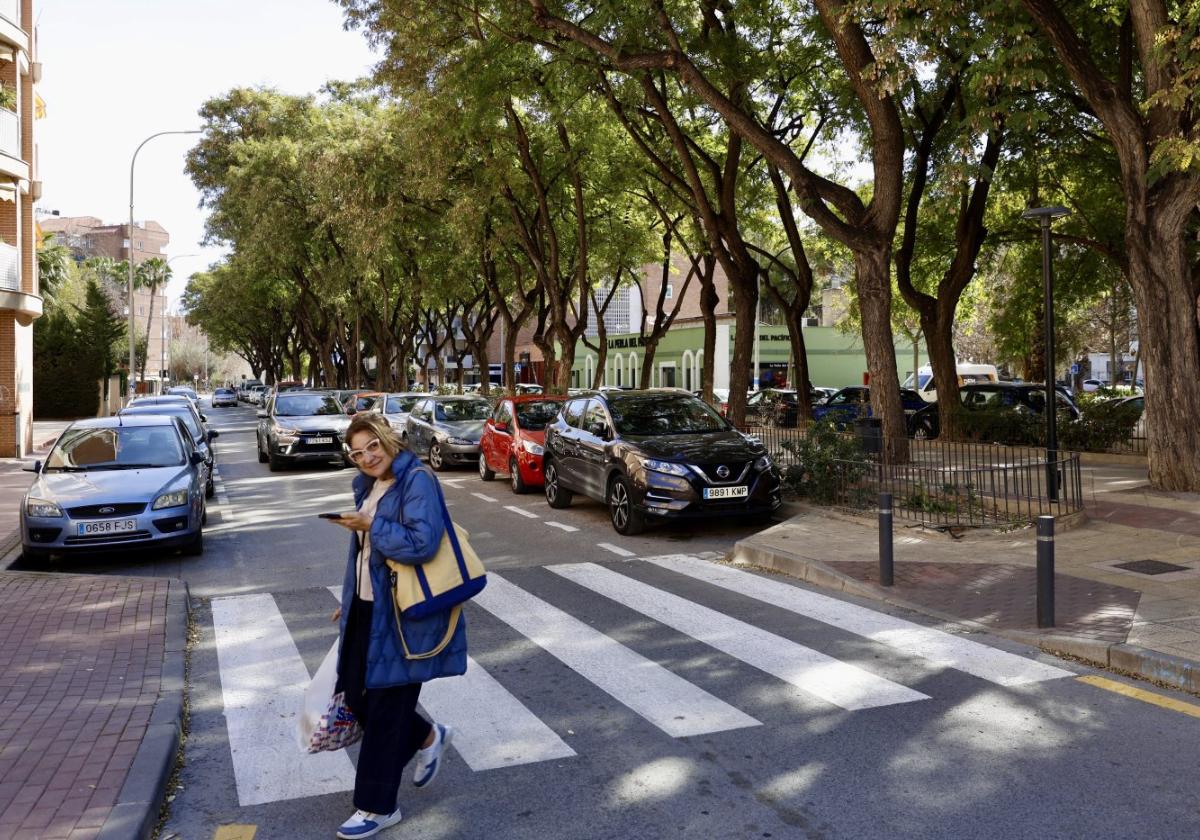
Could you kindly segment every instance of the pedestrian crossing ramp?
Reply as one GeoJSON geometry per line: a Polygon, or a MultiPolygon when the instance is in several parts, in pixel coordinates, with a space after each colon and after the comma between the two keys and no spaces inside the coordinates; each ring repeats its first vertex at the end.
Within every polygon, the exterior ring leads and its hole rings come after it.
{"type": "MultiPolygon", "coordinates": [[[[762,674],[799,700],[851,712],[922,702],[931,696],[879,673],[867,663],[848,662],[707,605],[697,591],[718,596],[722,591],[846,633],[939,670],[952,669],[1007,688],[1074,676],[1070,671],[954,634],[795,586],[790,583],[684,554],[637,560],[665,571],[672,584],[655,586],[626,573],[630,563],[553,565],[532,571],[616,604],[762,674]]],[[[354,770],[346,752],[298,756],[295,737],[296,718],[309,674],[272,594],[255,594],[212,599],[212,614],[226,721],[240,803],[244,806],[352,789],[354,770]]],[[[579,610],[569,611],[495,573],[489,573],[489,584],[470,607],[487,613],[668,737],[683,738],[762,726],[761,720],[595,627],[603,610],[579,610]]],[[[425,684],[420,701],[428,716],[458,728],[454,748],[472,771],[483,771],[575,757],[573,747],[505,684],[512,675],[498,676],[479,663],[476,637],[465,675],[425,684]]]]}

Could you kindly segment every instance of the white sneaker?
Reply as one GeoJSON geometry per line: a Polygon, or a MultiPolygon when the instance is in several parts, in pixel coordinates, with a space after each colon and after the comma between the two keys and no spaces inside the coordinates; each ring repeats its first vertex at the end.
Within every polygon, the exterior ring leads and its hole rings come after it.
{"type": "Polygon", "coordinates": [[[414,785],[419,788],[426,786],[434,780],[443,762],[442,758],[446,748],[451,742],[454,736],[454,728],[435,722],[434,727],[435,741],[430,747],[421,749],[417,752],[413,778],[414,785]]]}
{"type": "Polygon", "coordinates": [[[384,815],[358,810],[345,822],[339,827],[336,836],[345,840],[354,840],[373,836],[384,829],[401,821],[401,811],[398,807],[393,813],[384,815]]]}

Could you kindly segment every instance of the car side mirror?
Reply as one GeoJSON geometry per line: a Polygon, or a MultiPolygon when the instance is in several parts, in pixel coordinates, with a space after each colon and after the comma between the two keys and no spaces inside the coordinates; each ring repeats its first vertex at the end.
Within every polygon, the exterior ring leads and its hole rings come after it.
{"type": "Polygon", "coordinates": [[[353,407],[349,407],[345,409],[347,415],[354,416],[358,411],[353,407]]]}
{"type": "Polygon", "coordinates": [[[267,419],[268,416],[266,411],[257,411],[256,415],[258,419],[267,419]]]}
{"type": "Polygon", "coordinates": [[[219,431],[214,429],[208,431],[207,436],[208,440],[211,441],[219,437],[219,431]]]}
{"type": "Polygon", "coordinates": [[[202,452],[192,451],[190,455],[189,460],[192,465],[199,465],[205,463],[205,457],[202,452]]]}
{"type": "Polygon", "coordinates": [[[498,432],[508,432],[508,424],[503,422],[499,422],[494,424],[494,429],[498,432]]]}
{"type": "Polygon", "coordinates": [[[41,460],[35,460],[31,466],[26,466],[22,468],[24,472],[25,471],[35,473],[40,473],[42,466],[41,460]]]}
{"type": "Polygon", "coordinates": [[[207,416],[201,412],[200,416],[199,414],[201,422],[207,422],[208,420],[207,416]]]}
{"type": "Polygon", "coordinates": [[[589,433],[603,440],[609,440],[609,430],[607,424],[602,422],[600,423],[595,423],[588,429],[589,433]]]}

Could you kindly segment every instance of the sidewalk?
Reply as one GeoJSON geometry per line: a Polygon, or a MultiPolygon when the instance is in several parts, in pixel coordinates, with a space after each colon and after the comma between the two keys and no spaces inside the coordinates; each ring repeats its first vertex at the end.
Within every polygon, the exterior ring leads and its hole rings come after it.
{"type": "Polygon", "coordinates": [[[878,530],[874,518],[850,516],[815,507],[797,506],[798,513],[786,521],[736,544],[731,560],[784,571],[817,585],[906,607],[943,620],[958,622],[1200,693],[1200,494],[1161,493],[1148,488],[1144,469],[1121,464],[1091,467],[1085,479],[1087,517],[1081,525],[1056,534],[1056,627],[1040,631],[1036,625],[1036,535],[1031,527],[1007,533],[972,531],[958,538],[898,521],[894,529],[894,586],[878,585],[878,530]]]}
{"type": "Polygon", "coordinates": [[[54,441],[66,422],[34,423],[35,451],[27,461],[0,460],[0,625],[0,837],[84,840],[126,840],[149,837],[155,826],[181,735],[187,615],[187,588],[180,580],[4,571],[19,551],[18,505],[33,476],[20,468],[45,454],[44,444],[54,441]]]}

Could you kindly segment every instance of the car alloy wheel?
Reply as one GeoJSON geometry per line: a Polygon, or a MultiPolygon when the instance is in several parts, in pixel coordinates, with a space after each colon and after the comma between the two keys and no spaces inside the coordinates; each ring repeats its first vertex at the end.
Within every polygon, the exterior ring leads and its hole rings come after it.
{"type": "Polygon", "coordinates": [[[445,469],[445,464],[440,444],[435,442],[430,446],[428,458],[431,468],[436,471],[441,471],[445,469]]]}
{"type": "Polygon", "coordinates": [[[550,507],[557,509],[569,507],[573,495],[570,491],[560,485],[557,468],[553,461],[547,460],[544,464],[544,489],[546,500],[550,507]]]}
{"type": "Polygon", "coordinates": [[[511,489],[514,494],[520,495],[527,492],[528,487],[521,476],[519,467],[515,459],[510,459],[509,468],[511,489]]]}
{"type": "Polygon", "coordinates": [[[615,530],[622,535],[633,535],[641,532],[644,528],[644,517],[633,506],[628,484],[625,478],[618,476],[611,483],[609,493],[609,502],[611,519],[615,530]]]}
{"type": "Polygon", "coordinates": [[[478,463],[479,469],[479,475],[482,481],[492,481],[495,477],[495,472],[488,467],[486,458],[481,450],[478,463]]]}

